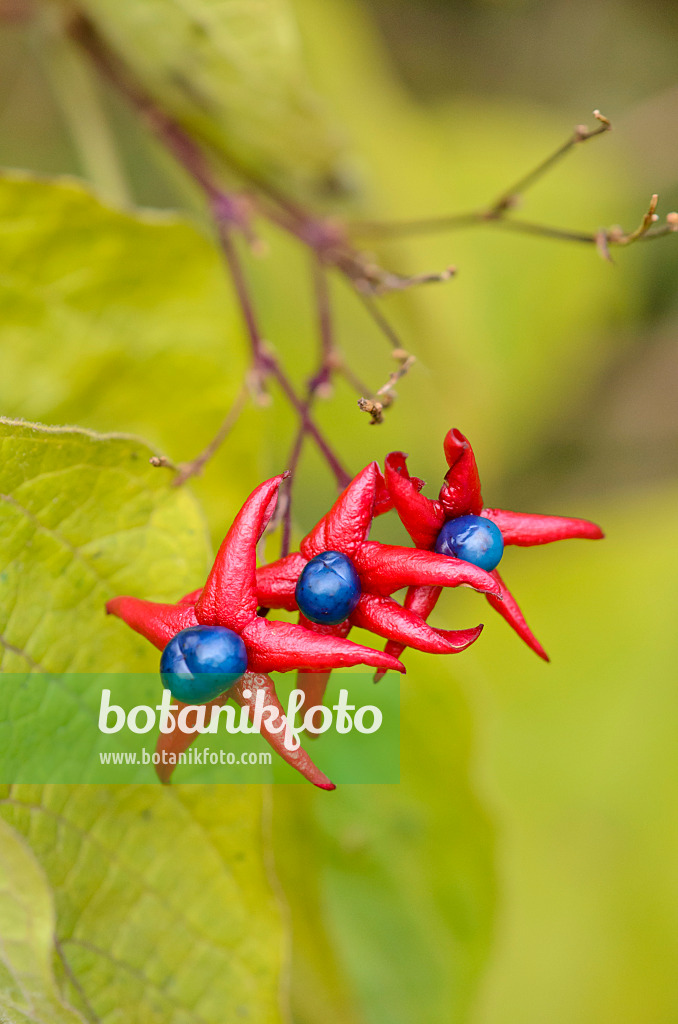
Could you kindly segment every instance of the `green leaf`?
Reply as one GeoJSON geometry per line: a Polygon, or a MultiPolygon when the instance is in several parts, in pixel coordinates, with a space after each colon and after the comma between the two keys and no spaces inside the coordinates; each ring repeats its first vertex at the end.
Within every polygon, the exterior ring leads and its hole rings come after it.
{"type": "Polygon", "coordinates": [[[470,779],[471,723],[465,702],[452,677],[452,666],[407,652],[408,674],[403,689],[401,728],[401,785],[342,787],[324,801],[315,792],[275,790],[276,861],[294,916],[293,1007],[300,1024],[313,1024],[320,1020],[370,1024],[430,1024],[465,1020],[488,952],[494,908],[493,832],[470,779]]]}
{"type": "MultiPolygon", "coordinates": [[[[263,1024],[280,1022],[278,978],[282,957],[282,934],[277,905],[272,894],[261,854],[261,789],[257,787],[47,786],[14,786],[0,802],[0,814],[23,836],[41,865],[53,893],[58,913],[56,930],[62,987],[87,1020],[108,1024],[217,1024],[244,1019],[263,1024]]],[[[22,890],[27,915],[44,914],[46,895],[43,887],[22,890]]],[[[34,986],[57,1004],[57,996],[44,970],[34,986]]],[[[80,1017],[30,1017],[26,1020],[63,1024],[80,1017]]],[[[11,937],[12,914],[0,918],[2,935],[11,937]]],[[[12,983],[21,982],[21,963],[10,964],[12,983]]],[[[3,828],[0,863],[5,853],[3,828]]]]}
{"type": "Polygon", "coordinates": [[[65,1002],[58,989],[53,971],[55,913],[51,893],[43,872],[24,842],[4,821],[0,821],[0,920],[2,927],[0,938],[0,1012],[6,1024],[84,1024],[84,1018],[65,1002]]]}
{"type": "MultiPolygon", "coordinates": [[[[153,212],[125,213],[106,207],[81,184],[68,178],[51,182],[9,172],[0,178],[0,296],[4,373],[0,388],[0,400],[5,413],[36,419],[50,413],[53,420],[63,422],[74,416],[104,417],[119,429],[138,431],[170,417],[176,421],[175,436],[195,428],[191,421],[201,404],[210,409],[217,395],[222,415],[237,390],[244,367],[240,333],[235,320],[230,291],[217,247],[196,226],[176,215],[153,212]]],[[[159,440],[158,427],[147,433],[153,441],[159,440]]]]}
{"type": "Polygon", "coordinates": [[[288,0],[224,0],[218,3],[206,3],[202,0],[84,0],[78,5],[112,49],[161,107],[228,160],[280,185],[327,190],[341,183],[341,142],[336,129],[328,124],[321,104],[306,79],[297,27],[288,0]]]}
{"type": "Polygon", "coordinates": [[[203,519],[189,491],[169,488],[167,472],[149,466],[150,448],[133,438],[97,435],[73,428],[50,428],[1,419],[0,424],[0,581],[0,640],[3,650],[0,666],[4,672],[31,670],[65,672],[154,670],[158,659],[151,645],[104,614],[105,601],[121,592],[158,599],[174,599],[201,582],[209,558],[203,519]]]}
{"type": "MultiPolygon", "coordinates": [[[[145,437],[178,462],[194,457],[212,437],[242,384],[245,363],[241,324],[217,246],[190,222],[174,214],[120,212],[107,207],[73,179],[50,182],[15,173],[0,177],[0,348],[4,370],[0,377],[0,408],[7,415],[53,423],[76,422],[97,430],[134,432],[145,437]]],[[[227,463],[218,462],[224,480],[237,474],[244,492],[261,469],[261,457],[251,457],[256,426],[246,414],[227,463]]],[[[206,495],[220,531],[225,518],[223,487],[200,484],[201,494],[206,495]]],[[[241,493],[234,496],[232,512],[237,508],[241,493]]]]}
{"type": "MultiPolygon", "coordinates": [[[[44,884],[17,882],[22,901],[20,908],[0,898],[0,937],[6,949],[7,997],[15,1003],[24,989],[34,1008],[15,1020],[67,1022],[54,982],[44,963],[58,950],[62,988],[87,1019],[112,1024],[216,1024],[243,1016],[266,1024],[278,1022],[278,978],[282,957],[282,928],[266,873],[261,826],[262,790],[252,787],[164,789],[159,786],[6,786],[0,813],[25,838],[49,883],[57,911],[56,925],[48,927],[50,907],[44,884]],[[37,945],[33,973],[24,981],[26,954],[17,943],[37,945]],[[53,1016],[37,1015],[53,1003],[53,1016]]],[[[3,647],[2,668],[87,671],[140,670],[157,666],[157,651],[121,623],[104,616],[104,600],[120,591],[169,600],[199,583],[206,569],[207,544],[201,515],[189,491],[169,488],[167,474],[148,465],[150,449],[136,439],[1,420],[0,425],[0,581],[0,629],[3,647]]],[[[8,861],[7,871],[40,872],[30,860],[15,866],[18,839],[6,839],[0,836],[0,865],[8,861]]]]}

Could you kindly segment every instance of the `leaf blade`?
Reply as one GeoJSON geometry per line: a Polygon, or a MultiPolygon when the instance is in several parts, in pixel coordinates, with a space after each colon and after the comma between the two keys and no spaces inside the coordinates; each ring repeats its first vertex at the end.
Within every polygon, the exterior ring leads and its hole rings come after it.
{"type": "Polygon", "coordinates": [[[100,36],[153,99],[192,134],[226,159],[226,164],[276,185],[283,184],[299,193],[310,191],[320,193],[341,184],[343,139],[329,120],[306,75],[301,45],[291,5],[285,0],[230,0],[215,5],[193,0],[84,0],[79,6],[100,36]]]}
{"type": "MultiPolygon", "coordinates": [[[[50,888],[57,908],[56,937],[65,967],[60,984],[77,1006],[85,999],[101,1024],[219,1024],[225,1011],[235,1019],[244,1012],[265,1024],[279,1024],[279,984],[285,936],[266,866],[261,821],[262,790],[250,787],[213,787],[107,786],[11,786],[0,801],[0,815],[23,836],[47,881],[36,893],[42,916],[50,888]]],[[[208,546],[202,516],[189,490],[169,488],[166,475],[148,465],[149,448],[137,439],[70,428],[53,428],[0,419],[0,493],[5,496],[0,522],[0,632],[5,639],[4,671],[23,656],[20,667],[58,673],[66,668],[131,671],[157,665],[157,652],[119,622],[104,618],[105,595],[121,589],[176,598],[206,572],[208,546]]],[[[45,972],[36,981],[41,1000],[55,999],[45,972]]],[[[11,922],[2,912],[0,891],[0,934],[6,935],[11,922]]],[[[43,1018],[27,1015],[16,1020],[42,1024],[43,1018]]]]}

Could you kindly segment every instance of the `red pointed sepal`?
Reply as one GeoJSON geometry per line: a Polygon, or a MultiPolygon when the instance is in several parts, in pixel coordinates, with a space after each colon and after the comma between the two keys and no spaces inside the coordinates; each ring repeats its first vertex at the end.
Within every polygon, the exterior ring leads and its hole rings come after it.
{"type": "MultiPolygon", "coordinates": [[[[273,681],[267,676],[247,672],[240,681],[225,694],[206,704],[206,720],[209,720],[211,708],[224,705],[230,697],[240,706],[248,708],[248,719],[253,719],[257,692],[263,690],[263,707],[271,706],[275,708],[278,720],[285,712],[276,695],[273,681]]],[[[161,761],[154,767],[162,784],[169,784],[177,763],[170,763],[169,755],[173,755],[172,760],[176,762],[179,754],[187,751],[198,735],[198,731],[185,732],[176,728],[177,716],[187,705],[177,702],[177,711],[168,712],[175,722],[175,727],[170,733],[159,733],[156,749],[161,761]],[[165,756],[163,764],[163,751],[165,756]]],[[[329,790],[336,788],[329,778],[316,767],[306,752],[300,747],[295,750],[288,750],[284,743],[284,731],[277,733],[270,729],[266,720],[262,720],[261,735],[284,760],[302,774],[306,779],[322,789],[329,790]]]]}
{"type": "MultiPolygon", "coordinates": [[[[302,717],[311,708],[324,705],[325,694],[331,675],[331,670],[320,672],[299,671],[297,677],[297,688],[304,692],[304,700],[299,712],[302,717]]],[[[317,735],[312,729],[308,729],[308,735],[313,738],[317,735]]]]}
{"type": "Polygon", "coordinates": [[[221,545],[203,590],[195,605],[195,611],[198,622],[207,625],[220,625],[240,633],[256,614],[257,606],[256,581],[256,546],[275,509],[278,489],[285,475],[283,474],[266,481],[254,490],[239,512],[221,545]]]}
{"type": "MultiPolygon", "coordinates": [[[[185,732],[177,728],[177,716],[187,705],[176,701],[177,711],[167,712],[174,722],[174,729],[168,733],[159,732],[156,747],[156,752],[161,759],[155,766],[156,775],[163,784],[169,784],[174,771],[179,754],[186,752],[199,734],[197,730],[185,732]],[[169,762],[170,755],[174,763],[169,762]],[[163,752],[165,757],[163,762],[163,752]]],[[[227,701],[229,694],[227,693],[206,704],[205,719],[209,721],[212,707],[221,706],[227,701]]]]}
{"type": "Polygon", "coordinates": [[[503,581],[498,572],[494,570],[491,574],[501,586],[503,600],[498,600],[491,595],[487,595],[488,601],[494,609],[498,611],[530,648],[540,657],[547,662],[551,661],[546,652],[530,629],[517,603],[503,581]]]}
{"type": "Polygon", "coordinates": [[[379,516],[391,510],[394,506],[392,497],[380,468],[377,465],[376,475],[377,475],[373,508],[373,516],[379,516]]]}
{"type": "Polygon", "coordinates": [[[428,653],[449,654],[464,650],[474,642],[480,634],[482,626],[471,629],[454,631],[437,630],[427,624],[420,616],[398,604],[390,598],[382,596],[363,594],[351,617],[354,624],[386,638],[428,653]]]}
{"type": "Polygon", "coordinates": [[[300,547],[301,553],[307,560],[325,551],[338,550],[351,557],[359,545],[368,535],[373,515],[378,479],[378,465],[373,462],[364,468],[351,482],[337,500],[330,510],[301,542],[300,547]]]}
{"type": "MultiPolygon", "coordinates": [[[[331,675],[331,671],[312,672],[300,670],[297,675],[297,688],[302,690],[305,695],[304,702],[300,709],[300,715],[304,715],[309,708],[323,705],[326,689],[331,675]]],[[[322,635],[342,638],[346,638],[352,627],[351,620],[346,620],[342,623],[331,625],[324,625],[313,623],[300,613],[299,618],[299,625],[322,635]]],[[[317,735],[310,729],[308,733],[312,738],[317,735]]]]}
{"type": "Polygon", "coordinates": [[[253,672],[288,671],[301,668],[317,671],[327,671],[334,668],[365,665],[405,672],[405,667],[396,659],[384,653],[352,642],[341,637],[330,636],[310,631],[299,625],[256,617],[241,633],[248,652],[248,666],[253,672]]]}
{"type": "Polygon", "coordinates": [[[156,603],[132,597],[121,596],[110,600],[106,605],[106,612],[119,617],[158,648],[162,650],[177,633],[184,629],[197,624],[196,616],[192,605],[156,603]]]}
{"type": "Polygon", "coordinates": [[[444,453],[449,468],[439,495],[439,499],[447,518],[470,514],[479,515],[483,505],[479,475],[475,457],[470,442],[459,430],[451,429],[444,439],[444,453]]]}
{"type": "Polygon", "coordinates": [[[433,548],[438,534],[445,521],[445,514],[439,502],[430,499],[419,493],[423,482],[410,476],[407,469],[405,452],[392,452],[385,458],[385,479],[396,510],[403,524],[417,546],[426,549],[433,548]]]}
{"type": "Polygon", "coordinates": [[[592,522],[581,519],[548,515],[521,513],[500,509],[484,508],[481,514],[495,523],[501,530],[505,545],[530,546],[554,542],[559,540],[579,538],[588,539],[601,539],[605,536],[599,526],[592,522]]]}
{"type": "Polygon", "coordinates": [[[404,607],[418,615],[423,619],[427,620],[429,615],[434,609],[442,592],[443,587],[431,586],[421,586],[419,587],[409,587],[406,596],[404,603],[404,607]]]}
{"type": "MultiPolygon", "coordinates": [[[[426,620],[435,607],[443,588],[430,586],[422,586],[418,587],[409,587],[403,604],[406,609],[415,613],[422,619],[426,620]]],[[[390,639],[385,648],[385,652],[395,657],[400,657],[407,645],[390,639]]],[[[385,673],[380,670],[375,674],[374,681],[378,683],[385,673]]]]}
{"type": "MultiPolygon", "coordinates": [[[[284,731],[275,732],[270,729],[268,722],[262,719],[261,734],[278,754],[309,781],[323,790],[334,790],[336,786],[314,763],[301,746],[294,750],[289,750],[284,743],[284,731]]],[[[258,692],[264,692],[263,707],[274,707],[280,717],[285,714],[284,710],[277,696],[273,682],[267,674],[247,672],[243,677],[228,693],[240,706],[248,708],[251,721],[253,717],[258,692]]]]}
{"type": "Polygon", "coordinates": [[[258,568],[256,574],[257,596],[259,605],[270,608],[281,608],[290,611],[296,610],[295,590],[298,579],[306,564],[306,559],[300,554],[295,552],[274,562],[258,568]]]}
{"type": "Polygon", "coordinates": [[[405,586],[416,585],[453,587],[468,586],[481,592],[500,595],[500,587],[491,575],[471,563],[434,552],[372,542],[367,542],[359,546],[354,557],[354,563],[359,575],[368,578],[370,591],[387,596],[405,586]]]}

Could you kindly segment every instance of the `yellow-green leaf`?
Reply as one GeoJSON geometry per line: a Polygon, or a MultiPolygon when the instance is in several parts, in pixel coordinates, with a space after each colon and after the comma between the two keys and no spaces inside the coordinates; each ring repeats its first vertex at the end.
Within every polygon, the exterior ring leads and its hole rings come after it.
{"type": "MultiPolygon", "coordinates": [[[[0,375],[0,408],[5,415],[56,423],[76,422],[96,430],[140,433],[176,461],[192,459],[210,440],[241,386],[246,365],[241,323],[233,304],[232,293],[217,245],[190,221],[172,213],[123,212],[106,207],[81,184],[68,178],[52,182],[18,174],[0,176],[0,347],[3,371],[0,375]]],[[[245,491],[256,483],[257,458],[252,458],[252,423],[246,433],[238,431],[237,470],[245,491]]],[[[223,487],[207,489],[200,480],[201,490],[213,504],[220,532],[244,495],[234,494],[232,507],[225,510],[223,487]]],[[[228,468],[232,471],[234,452],[232,445],[228,468]]]]}
{"type": "MultiPolygon", "coordinates": [[[[24,838],[46,874],[57,909],[56,935],[62,990],[87,1020],[107,1024],[221,1024],[242,1019],[263,1024],[280,1024],[278,975],[283,953],[280,919],[261,855],[261,788],[238,787],[66,786],[13,786],[0,801],[0,813],[24,838]]],[[[35,914],[47,898],[44,890],[30,888],[22,894],[28,913],[35,914]]],[[[41,975],[35,986],[45,1000],[52,992],[41,975]]],[[[71,1024],[70,1017],[44,1017],[44,1024],[71,1024]]],[[[0,932],[6,936],[12,920],[0,917],[0,932]]]]}
{"type": "Polygon", "coordinates": [[[105,602],[120,593],[170,600],[201,581],[208,559],[208,547],[202,515],[189,492],[168,487],[168,474],[149,465],[150,448],[138,440],[120,436],[104,436],[73,428],[51,428],[2,419],[0,423],[0,634],[2,671],[154,671],[158,655],[148,643],[104,614],[105,602]]]}
{"type": "Polygon", "coordinates": [[[227,159],[275,182],[321,190],[335,186],[341,177],[340,156],[343,143],[307,80],[296,23],[288,0],[223,0],[214,3],[203,0],[83,0],[78,6],[109,45],[162,108],[227,159]]]}
{"type": "Polygon", "coordinates": [[[51,892],[41,868],[21,838],[4,821],[0,821],[0,919],[2,926],[0,937],[0,1011],[3,1020],[9,1024],[83,1024],[84,1019],[62,996],[58,989],[53,970],[55,914],[51,892]]]}
{"type": "MultiPolygon", "coordinates": [[[[255,787],[189,787],[171,790],[156,786],[7,786],[0,801],[0,813],[25,839],[45,875],[57,910],[53,925],[46,884],[18,881],[22,903],[15,905],[0,893],[0,948],[4,949],[6,1004],[30,1008],[14,1022],[74,1023],[43,961],[58,953],[61,992],[90,1020],[111,1024],[214,1024],[243,1017],[265,1024],[277,1024],[283,935],[279,914],[266,872],[261,825],[262,790],[255,787]],[[25,979],[28,945],[37,949],[31,975],[25,979]],[[36,1015],[54,1004],[54,1014],[36,1015]]],[[[52,428],[1,420],[0,425],[0,626],[3,670],[129,671],[157,667],[157,651],[117,620],[105,619],[104,600],[120,591],[171,600],[200,581],[206,569],[207,544],[201,513],[189,492],[170,488],[167,473],[149,466],[150,449],[138,440],[68,428],[52,428]]],[[[0,838],[0,873],[5,855],[13,859],[7,869],[43,877],[30,859],[14,867],[18,840],[0,838]]]]}

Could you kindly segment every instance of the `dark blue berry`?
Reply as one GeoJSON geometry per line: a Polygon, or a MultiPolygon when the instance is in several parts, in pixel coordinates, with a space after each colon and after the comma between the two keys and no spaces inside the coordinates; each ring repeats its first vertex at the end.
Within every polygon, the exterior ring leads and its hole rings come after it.
{"type": "Polygon", "coordinates": [[[489,572],[499,564],[503,554],[504,544],[501,532],[494,522],[483,517],[474,515],[465,515],[447,521],[439,532],[435,547],[436,552],[457,558],[473,564],[489,572]]]}
{"type": "Polygon", "coordinates": [[[297,582],[295,596],[299,609],[308,620],[321,624],[337,624],[343,622],[355,608],[359,600],[361,592],[360,581],[354,565],[346,555],[336,551],[325,551],[311,559],[304,568],[297,582]]]}
{"type": "Polygon", "coordinates": [[[231,630],[218,626],[197,625],[180,631],[167,645],[161,656],[160,670],[164,686],[171,690],[173,697],[185,704],[201,704],[211,701],[225,692],[243,675],[247,668],[247,652],[241,637],[231,630]]]}

